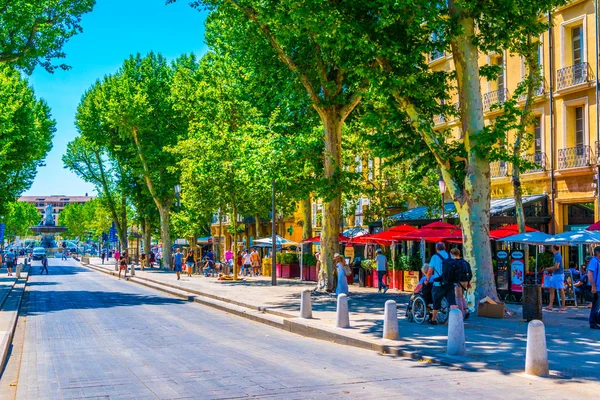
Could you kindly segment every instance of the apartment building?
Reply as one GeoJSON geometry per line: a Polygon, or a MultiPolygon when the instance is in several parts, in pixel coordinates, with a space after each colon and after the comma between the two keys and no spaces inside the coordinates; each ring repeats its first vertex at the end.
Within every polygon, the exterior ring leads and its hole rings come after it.
{"type": "Polygon", "coordinates": [[[74,203],[84,204],[85,203],[93,198],[86,193],[84,196],[68,196],[62,195],[40,196],[23,196],[19,198],[19,201],[30,203],[34,205],[40,213],[40,220],[45,213],[45,209],[48,205],[52,205],[53,209],[53,216],[55,224],[58,222],[58,216],[66,205],[74,203]]]}

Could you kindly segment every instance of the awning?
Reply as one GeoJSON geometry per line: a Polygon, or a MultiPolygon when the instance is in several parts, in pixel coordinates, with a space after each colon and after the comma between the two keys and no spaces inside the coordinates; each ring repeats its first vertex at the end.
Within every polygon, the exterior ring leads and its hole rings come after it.
{"type": "MultiPolygon", "coordinates": [[[[429,220],[438,218],[438,214],[432,215],[430,208],[426,206],[420,206],[389,217],[391,219],[397,221],[420,220],[429,220]]],[[[499,216],[512,210],[515,209],[515,202],[514,197],[507,197],[505,198],[497,198],[491,199],[490,208],[490,216],[499,216]]],[[[525,206],[547,198],[547,194],[535,195],[523,196],[523,205],[525,206]]],[[[445,202],[445,214],[447,218],[456,218],[458,217],[455,206],[453,202],[445,202]]]]}

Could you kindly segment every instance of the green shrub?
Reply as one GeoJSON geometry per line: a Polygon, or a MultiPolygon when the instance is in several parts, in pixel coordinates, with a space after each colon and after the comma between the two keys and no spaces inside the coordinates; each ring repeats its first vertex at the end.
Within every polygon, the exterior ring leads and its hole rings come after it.
{"type": "Polygon", "coordinates": [[[361,266],[364,270],[369,271],[370,271],[374,270],[376,265],[375,264],[373,260],[365,259],[361,261],[361,266]]]}
{"type": "Polygon", "coordinates": [[[296,254],[294,253],[285,253],[281,254],[281,264],[287,265],[291,264],[296,263],[298,262],[298,258],[296,254]]]}
{"type": "Polygon", "coordinates": [[[315,256],[311,254],[307,253],[304,253],[302,257],[303,265],[306,266],[316,266],[317,260],[315,256]]]}

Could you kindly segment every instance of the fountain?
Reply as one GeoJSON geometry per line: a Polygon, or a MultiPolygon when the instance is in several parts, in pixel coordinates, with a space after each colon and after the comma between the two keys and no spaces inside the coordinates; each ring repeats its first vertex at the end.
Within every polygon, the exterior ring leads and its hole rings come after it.
{"type": "Polygon", "coordinates": [[[40,246],[49,249],[55,249],[58,247],[55,240],[55,235],[62,232],[66,231],[68,227],[62,226],[57,226],[54,221],[53,214],[53,209],[51,204],[48,204],[45,210],[45,214],[41,224],[29,228],[38,235],[42,235],[40,246]]]}

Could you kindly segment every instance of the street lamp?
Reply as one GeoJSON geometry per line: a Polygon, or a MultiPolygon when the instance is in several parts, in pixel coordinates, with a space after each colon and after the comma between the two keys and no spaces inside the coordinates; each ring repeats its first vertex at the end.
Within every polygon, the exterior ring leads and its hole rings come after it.
{"type": "Polygon", "coordinates": [[[447,187],[445,181],[444,181],[442,176],[440,174],[439,183],[438,181],[439,188],[441,195],[441,205],[442,209],[441,218],[442,222],[444,221],[445,217],[445,207],[444,196],[446,192],[447,187]]]}

